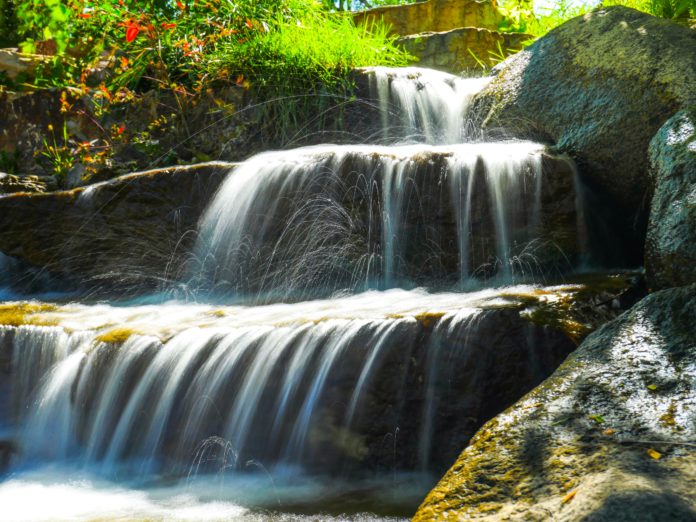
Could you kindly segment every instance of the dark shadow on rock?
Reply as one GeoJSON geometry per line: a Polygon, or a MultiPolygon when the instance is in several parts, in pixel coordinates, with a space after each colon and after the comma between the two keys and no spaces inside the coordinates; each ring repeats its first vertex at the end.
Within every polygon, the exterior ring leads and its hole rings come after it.
{"type": "Polygon", "coordinates": [[[603,502],[601,507],[589,515],[581,519],[584,522],[637,522],[696,521],[696,511],[681,498],[673,494],[665,492],[642,491],[638,490],[610,496],[603,502]]]}

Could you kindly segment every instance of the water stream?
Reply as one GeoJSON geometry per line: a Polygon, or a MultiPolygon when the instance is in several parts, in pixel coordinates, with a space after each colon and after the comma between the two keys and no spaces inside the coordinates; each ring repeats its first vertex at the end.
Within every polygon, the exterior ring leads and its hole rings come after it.
{"type": "Polygon", "coordinates": [[[299,296],[305,299],[332,292],[411,286],[427,273],[434,279],[453,278],[465,283],[477,268],[472,251],[472,237],[486,235],[493,241],[485,261],[492,259],[503,282],[512,282],[515,255],[538,237],[541,214],[542,158],[545,147],[529,142],[434,145],[373,146],[321,146],[261,154],[232,171],[202,219],[191,286],[213,293],[267,296],[284,299],[299,296]]]}
{"type": "MultiPolygon", "coordinates": [[[[480,142],[467,117],[472,98],[489,80],[465,79],[429,70],[376,68],[368,71],[382,114],[383,145],[326,145],[259,154],[232,171],[201,218],[197,242],[188,265],[188,277],[176,286],[190,300],[152,303],[152,297],[129,303],[73,303],[13,302],[0,308],[0,456],[10,460],[8,475],[0,484],[0,504],[12,520],[305,520],[373,520],[409,514],[477,428],[487,419],[549,374],[567,353],[566,340],[519,317],[518,308],[531,299],[556,298],[573,287],[540,290],[537,278],[543,264],[524,255],[541,240],[548,218],[544,192],[551,170],[544,145],[528,142],[480,142]],[[512,379],[513,372],[519,388],[500,384],[512,379]]],[[[0,291],[2,299],[25,300],[21,294],[0,291]]],[[[562,158],[553,165],[569,164],[563,176],[573,176],[572,164],[562,158]]],[[[0,271],[11,263],[0,256],[0,271]]]]}

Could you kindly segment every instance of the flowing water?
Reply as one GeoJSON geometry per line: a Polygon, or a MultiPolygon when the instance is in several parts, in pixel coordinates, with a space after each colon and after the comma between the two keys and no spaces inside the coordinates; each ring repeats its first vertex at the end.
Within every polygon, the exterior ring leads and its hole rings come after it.
{"type": "MultiPolygon", "coordinates": [[[[549,374],[565,354],[552,334],[520,319],[517,310],[531,299],[555,299],[574,288],[541,289],[535,285],[461,292],[484,274],[499,286],[535,276],[521,254],[538,241],[544,217],[545,147],[531,142],[475,143],[467,115],[472,98],[489,80],[461,78],[429,70],[375,68],[368,71],[382,114],[384,145],[327,145],[259,154],[232,171],[204,214],[186,279],[178,286],[192,302],[83,304],[8,303],[0,310],[0,384],[0,459],[10,460],[9,475],[0,485],[0,504],[8,520],[304,520],[373,520],[385,515],[408,515],[481,423],[549,374]],[[515,374],[526,376],[519,389],[487,388],[494,374],[505,382],[498,357],[513,357],[515,374]],[[424,284],[439,290],[435,292],[415,288],[424,284]],[[502,347],[515,346],[510,356],[502,347]]],[[[0,256],[0,268],[8,272],[9,261],[0,256]]],[[[0,292],[3,299],[17,298],[15,292],[0,292]]]]}
{"type": "Polygon", "coordinates": [[[382,136],[385,141],[414,141],[432,144],[454,144],[470,141],[479,131],[466,119],[473,97],[490,82],[490,78],[463,78],[439,71],[413,67],[409,67],[397,69],[385,67],[374,67],[364,69],[370,80],[370,88],[374,97],[378,100],[381,116],[382,136]]]}
{"type": "Polygon", "coordinates": [[[258,155],[231,172],[202,219],[190,288],[197,288],[207,294],[238,295],[263,299],[309,298],[341,291],[414,286],[424,279],[470,281],[483,255],[472,252],[472,237],[486,235],[492,242],[483,259],[497,266],[498,277],[507,283],[524,274],[515,265],[519,252],[537,239],[541,220],[544,146],[529,142],[435,145],[376,146],[319,146],[258,155]]]}
{"type": "MultiPolygon", "coordinates": [[[[460,393],[475,395],[482,382],[465,370],[474,357],[481,366],[496,364],[478,339],[492,328],[501,328],[500,311],[521,305],[520,296],[534,295],[538,288],[525,286],[468,293],[430,293],[420,290],[371,291],[335,299],[249,307],[175,303],[134,306],[65,304],[30,309],[15,326],[0,327],[1,358],[11,361],[10,393],[3,394],[1,433],[18,443],[14,453],[14,478],[0,486],[0,498],[44,489],[50,495],[86,496],[85,503],[105,496],[106,507],[131,494],[137,501],[129,516],[165,517],[173,502],[164,492],[178,491],[193,520],[212,506],[206,503],[222,501],[221,513],[244,519],[248,503],[270,508],[301,509],[303,502],[331,509],[333,504],[355,506],[358,497],[374,510],[396,513],[413,508],[433,479],[456,454],[436,427],[447,421],[449,431],[459,427],[456,420],[439,418],[440,405],[455,402],[460,393]],[[69,470],[78,483],[56,484],[57,470],[69,470]],[[152,495],[161,495],[163,504],[145,501],[152,495]],[[330,476],[332,483],[324,486],[316,477],[330,476]],[[262,483],[265,493],[247,494],[262,483]]],[[[553,368],[540,368],[534,359],[548,357],[545,335],[529,324],[514,373],[530,372],[537,381],[553,368]]],[[[464,401],[447,415],[464,419],[480,413],[464,401]]],[[[575,287],[559,287],[545,291],[558,298],[575,287]]],[[[37,305],[13,304],[16,310],[37,305]]]]}

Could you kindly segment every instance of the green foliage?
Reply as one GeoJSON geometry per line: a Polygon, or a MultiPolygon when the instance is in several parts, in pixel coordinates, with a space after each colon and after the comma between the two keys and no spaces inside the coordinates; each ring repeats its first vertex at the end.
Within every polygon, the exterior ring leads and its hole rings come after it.
{"type": "Polygon", "coordinates": [[[323,0],[323,4],[330,9],[335,9],[342,11],[364,9],[388,5],[400,5],[412,3],[424,0],[323,0]]]}
{"type": "Polygon", "coordinates": [[[49,125],[49,131],[51,134],[51,141],[43,139],[43,149],[39,152],[48,162],[50,170],[57,180],[62,183],[74,162],[73,154],[68,145],[69,141],[69,137],[66,124],[64,122],[60,139],[56,139],[53,126],[49,125]]]}
{"type": "Polygon", "coordinates": [[[214,76],[221,76],[226,69],[233,73],[237,70],[245,73],[245,78],[253,85],[278,91],[299,91],[320,85],[327,86],[343,81],[351,68],[375,64],[404,65],[406,56],[391,45],[391,40],[382,26],[356,28],[351,19],[345,16],[330,17],[314,16],[293,24],[274,23],[275,29],[260,38],[251,39],[241,44],[229,41],[223,41],[210,61],[206,72],[214,76]]]}
{"type": "Polygon", "coordinates": [[[181,128],[183,140],[190,136],[184,114],[216,84],[235,85],[239,91],[248,90],[265,101],[262,124],[270,123],[265,135],[298,132],[309,125],[314,115],[341,103],[352,94],[348,71],[364,65],[404,65],[410,57],[396,47],[383,26],[356,27],[349,15],[330,10],[316,0],[115,0],[106,2],[90,0],[5,0],[16,20],[16,37],[24,50],[46,55],[35,68],[15,79],[0,78],[0,83],[13,89],[62,88],[61,114],[80,114],[96,124],[103,135],[87,143],[65,132],[57,138],[50,129],[37,156],[60,180],[75,163],[82,163],[88,175],[109,164],[110,157],[120,145],[146,146],[151,140],[123,124],[121,106],[153,88],[168,91],[178,106],[171,114],[181,128]]]}
{"type": "Polygon", "coordinates": [[[608,0],[598,1],[588,0],[584,1],[562,0],[556,1],[552,7],[534,9],[533,0],[503,0],[499,7],[505,18],[500,26],[500,30],[510,32],[524,32],[539,37],[572,18],[582,15],[600,6],[623,5],[660,17],[677,20],[686,20],[690,17],[696,17],[696,0],[608,0]]]}
{"type": "Polygon", "coordinates": [[[689,17],[696,18],[696,0],[604,0],[602,4],[605,6],[616,5],[621,5],[633,8],[660,17],[669,19],[680,20],[688,19],[689,17]]]}
{"type": "Polygon", "coordinates": [[[596,6],[591,2],[575,2],[571,0],[558,0],[553,7],[534,9],[533,0],[503,0],[499,8],[505,18],[498,28],[505,32],[520,32],[530,34],[537,37],[542,36],[555,27],[570,19],[588,12],[596,6]]]}
{"type": "Polygon", "coordinates": [[[16,3],[16,14],[18,22],[18,35],[25,38],[21,45],[22,49],[26,52],[35,52],[35,41],[39,40],[55,42],[56,50],[60,53],[64,52],[68,44],[68,33],[66,29],[70,18],[70,9],[60,0],[24,0],[16,3]]]}
{"type": "Polygon", "coordinates": [[[18,23],[16,14],[15,1],[13,0],[0,0],[0,47],[15,47],[19,42],[19,38],[17,32],[17,27],[18,23]]]}
{"type": "Polygon", "coordinates": [[[393,46],[393,41],[382,28],[375,26],[368,31],[355,26],[350,18],[333,14],[313,0],[270,0],[231,2],[224,0],[164,0],[104,2],[76,0],[66,3],[55,0],[28,0],[19,4],[16,11],[26,50],[34,50],[39,42],[50,40],[58,58],[38,72],[35,86],[97,86],[102,82],[110,93],[123,87],[136,88],[144,82],[167,88],[197,89],[217,78],[240,78],[239,84],[255,87],[283,87],[304,86],[320,81],[335,82],[349,69],[356,66],[405,63],[406,55],[393,46]]]}

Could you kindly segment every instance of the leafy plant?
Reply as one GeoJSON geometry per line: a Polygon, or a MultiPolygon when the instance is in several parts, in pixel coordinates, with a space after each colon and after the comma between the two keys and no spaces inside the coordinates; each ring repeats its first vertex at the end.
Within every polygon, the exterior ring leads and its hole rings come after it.
{"type": "Polygon", "coordinates": [[[403,65],[411,57],[396,47],[383,26],[356,27],[351,16],[331,10],[316,0],[125,0],[103,2],[88,0],[27,0],[23,2],[6,0],[17,21],[17,36],[24,50],[46,54],[36,68],[14,80],[0,77],[0,82],[14,90],[58,88],[63,90],[62,112],[78,111],[104,132],[98,143],[80,144],[76,137],[64,136],[63,141],[47,134],[41,155],[50,165],[50,170],[62,177],[69,169],[68,160],[78,154],[88,166],[105,161],[116,142],[148,147],[155,142],[142,128],[124,131],[117,115],[124,104],[153,89],[169,92],[178,108],[177,124],[181,126],[183,140],[190,136],[184,114],[191,101],[205,95],[217,83],[232,84],[270,102],[264,105],[265,121],[273,121],[269,129],[284,130],[286,126],[300,128],[306,125],[312,113],[320,113],[351,95],[348,73],[352,68],[370,65],[403,65]],[[113,130],[114,121],[119,132],[113,130]]]}
{"type": "Polygon", "coordinates": [[[69,137],[66,124],[63,125],[61,139],[56,139],[53,125],[49,123],[48,130],[51,135],[51,141],[43,139],[43,148],[40,152],[48,161],[52,174],[61,182],[64,180],[68,172],[72,167],[74,163],[74,155],[69,146],[69,137]]]}

